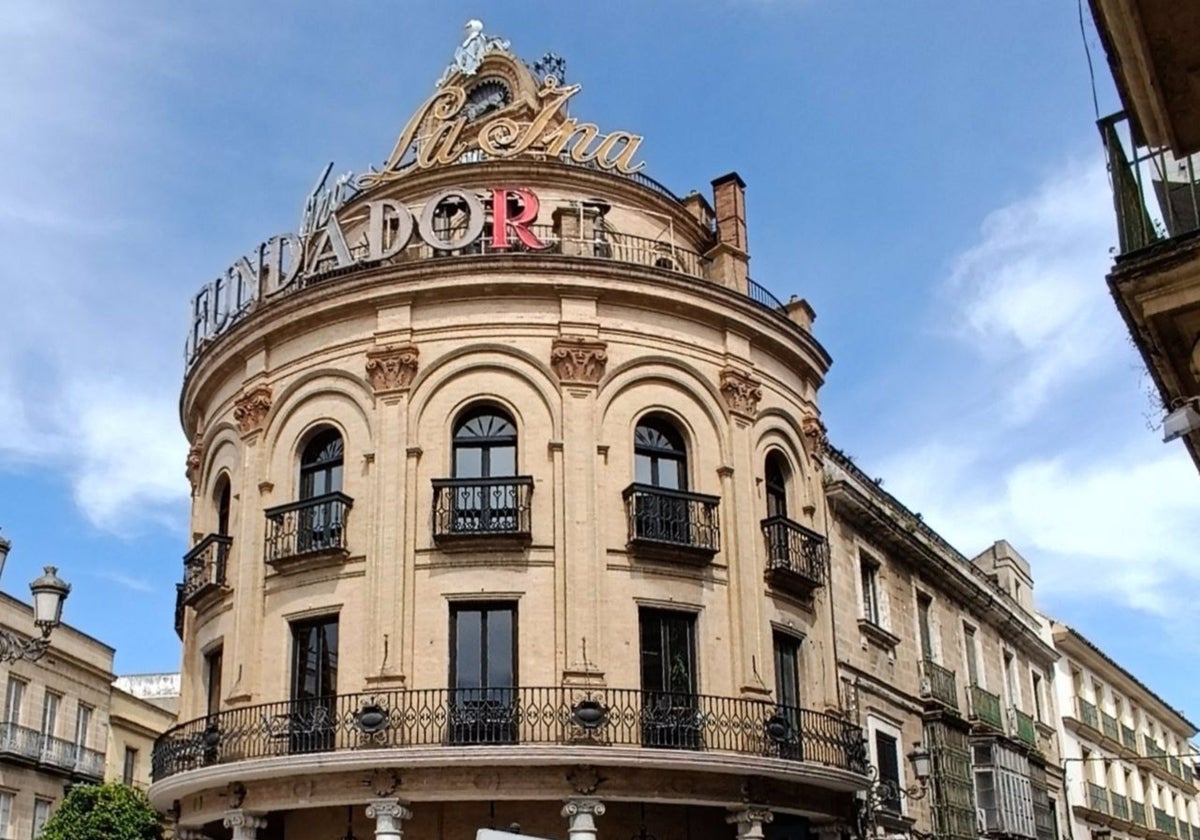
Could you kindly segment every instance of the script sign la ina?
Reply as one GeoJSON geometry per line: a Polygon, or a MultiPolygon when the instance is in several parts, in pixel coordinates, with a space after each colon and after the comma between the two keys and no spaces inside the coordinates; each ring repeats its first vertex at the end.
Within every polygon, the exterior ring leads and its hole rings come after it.
{"type": "Polygon", "coordinates": [[[594,123],[580,123],[564,114],[567,103],[581,89],[579,84],[560,87],[551,75],[537,92],[542,106],[529,122],[519,122],[507,116],[497,116],[485,122],[472,140],[461,139],[469,119],[462,113],[467,97],[462,87],[451,86],[440,89],[411,117],[382,170],[363,174],[358,181],[360,187],[368,188],[394,180],[411,172],[456,163],[468,152],[477,148],[490,158],[503,159],[533,152],[552,158],[568,155],[575,163],[592,164],[603,170],[632,174],[641,170],[645,164],[633,162],[643,137],[624,131],[601,133],[594,123]],[[431,121],[431,127],[423,131],[426,120],[431,121]],[[408,154],[415,145],[415,155],[408,154]]]}

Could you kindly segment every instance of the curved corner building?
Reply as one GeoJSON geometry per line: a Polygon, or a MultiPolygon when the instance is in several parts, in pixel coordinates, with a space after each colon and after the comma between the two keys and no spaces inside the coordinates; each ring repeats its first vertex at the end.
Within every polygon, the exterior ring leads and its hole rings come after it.
{"type": "Polygon", "coordinates": [[[831,360],[810,332],[812,312],[802,300],[783,306],[748,278],[743,183],[735,173],[713,181],[713,204],[695,192],[681,199],[641,172],[637,135],[605,131],[565,115],[577,88],[557,82],[561,64],[525,65],[475,26],[430,100],[420,107],[381,169],[324,183],[312,195],[299,232],[271,238],[196,295],[180,413],[189,439],[195,545],[186,557],[175,622],[184,644],[182,724],[157,742],[152,802],[173,817],[181,836],[286,838],[376,837],[467,838],[483,827],[535,835],[682,840],[845,828],[867,779],[861,731],[841,712],[828,581],[827,510],[818,455],[824,440],[815,397],[831,360]]]}

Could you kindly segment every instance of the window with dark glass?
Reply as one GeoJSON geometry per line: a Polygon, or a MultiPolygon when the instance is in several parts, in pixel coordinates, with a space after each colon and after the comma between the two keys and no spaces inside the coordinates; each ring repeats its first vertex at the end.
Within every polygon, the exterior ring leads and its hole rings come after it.
{"type": "Polygon", "coordinates": [[[772,452],[766,457],[764,474],[767,502],[767,518],[778,517],[787,517],[788,513],[787,502],[787,481],[788,469],[783,457],[779,452],[772,452]]]}
{"type": "Polygon", "coordinates": [[[335,429],[327,429],[317,434],[304,448],[301,459],[300,478],[300,499],[304,500],[313,498],[342,490],[344,443],[340,434],[335,429]]]}
{"type": "Polygon", "coordinates": [[[974,627],[964,624],[964,641],[967,671],[969,683],[971,685],[979,685],[978,662],[978,654],[976,638],[976,631],[974,627]]]}
{"type": "Polygon", "coordinates": [[[918,623],[922,655],[925,660],[934,660],[934,655],[930,614],[932,607],[932,602],[930,596],[923,594],[918,594],[917,601],[918,623]]]}
{"type": "Polygon", "coordinates": [[[339,624],[336,616],[292,623],[293,649],[291,711],[281,723],[289,736],[289,744],[291,752],[309,752],[330,749],[332,745],[337,687],[339,624]]]}
{"type": "Polygon", "coordinates": [[[129,746],[125,747],[123,763],[123,783],[131,786],[134,782],[138,750],[129,746]]]}
{"type": "Polygon", "coordinates": [[[229,536],[231,500],[231,485],[227,477],[222,477],[217,500],[217,535],[229,536]]]}
{"type": "Polygon", "coordinates": [[[8,679],[6,693],[4,722],[16,725],[21,724],[21,715],[25,690],[27,683],[11,675],[8,679]]]}
{"type": "Polygon", "coordinates": [[[878,564],[865,556],[860,556],[860,582],[861,586],[863,618],[875,625],[881,626],[881,614],[878,587],[878,564]]]}
{"type": "Polygon", "coordinates": [[[219,647],[205,654],[204,659],[205,673],[206,711],[208,715],[216,715],[220,710],[220,700],[223,664],[223,649],[219,647]]]}
{"type": "Polygon", "coordinates": [[[644,608],[640,613],[640,654],[643,697],[643,739],[646,746],[697,748],[701,746],[701,723],[696,696],[697,684],[695,638],[695,616],[689,613],[644,608]]]}
{"type": "Polygon", "coordinates": [[[796,707],[800,706],[800,639],[776,631],[773,636],[775,671],[775,684],[777,701],[781,706],[796,707]]]}
{"type": "Polygon", "coordinates": [[[687,490],[687,455],[682,437],[672,423],[660,417],[650,416],[638,423],[635,429],[635,482],[671,490],[687,490]]]}
{"type": "Polygon", "coordinates": [[[456,532],[494,533],[518,530],[519,486],[517,482],[503,480],[515,477],[517,465],[517,429],[511,417],[505,412],[493,406],[483,406],[468,411],[455,424],[452,444],[454,488],[451,527],[456,532]]]}
{"type": "Polygon", "coordinates": [[[885,732],[876,730],[874,735],[876,764],[879,779],[882,784],[882,804],[884,809],[897,813],[901,811],[898,743],[897,738],[885,732]]]}
{"type": "Polygon", "coordinates": [[[516,607],[510,603],[457,605],[451,609],[450,621],[451,739],[458,743],[505,743],[515,740],[515,688],[517,684],[516,607]]]}

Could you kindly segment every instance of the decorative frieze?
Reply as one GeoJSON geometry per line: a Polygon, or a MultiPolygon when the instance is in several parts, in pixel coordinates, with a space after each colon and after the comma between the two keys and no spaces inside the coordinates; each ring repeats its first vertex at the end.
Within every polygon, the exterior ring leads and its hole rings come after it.
{"type": "Polygon", "coordinates": [[[191,486],[193,495],[197,492],[203,460],[203,451],[201,434],[197,434],[192,443],[187,455],[185,465],[185,474],[191,486]]]}
{"type": "Polygon", "coordinates": [[[752,378],[748,373],[734,368],[726,368],[720,374],[720,391],[725,400],[729,410],[733,413],[752,418],[756,415],[758,404],[762,396],[761,382],[752,378]]]}
{"type": "Polygon", "coordinates": [[[390,346],[368,351],[366,355],[366,372],[369,381],[376,394],[404,390],[409,388],[418,370],[419,349],[414,345],[390,346]]]}
{"type": "Polygon", "coordinates": [[[267,385],[258,385],[242,394],[235,402],[234,417],[242,434],[246,435],[262,430],[266,417],[270,410],[272,403],[272,391],[267,385]]]}
{"type": "Polygon", "coordinates": [[[554,340],[551,355],[551,365],[559,379],[564,382],[586,383],[593,384],[598,383],[605,373],[607,361],[607,343],[582,337],[563,337],[554,340]]]}
{"type": "Polygon", "coordinates": [[[804,445],[810,457],[817,461],[823,461],[828,444],[826,428],[820,418],[814,415],[805,415],[801,421],[801,427],[804,437],[804,445]]]}

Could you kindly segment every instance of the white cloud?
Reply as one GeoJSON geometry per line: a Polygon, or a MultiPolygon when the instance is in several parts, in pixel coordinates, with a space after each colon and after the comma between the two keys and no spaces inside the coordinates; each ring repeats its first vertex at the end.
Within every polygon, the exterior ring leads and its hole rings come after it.
{"type": "Polygon", "coordinates": [[[150,582],[142,578],[133,576],[111,569],[89,573],[94,577],[112,582],[137,593],[153,593],[156,589],[150,582]]]}
{"type": "Polygon", "coordinates": [[[981,240],[955,259],[948,288],[958,310],[951,322],[962,325],[957,334],[985,359],[999,366],[995,372],[1004,388],[1007,418],[1016,423],[1029,422],[1061,383],[1098,368],[1120,327],[1104,289],[1113,229],[1111,198],[1102,159],[1091,159],[1085,163],[1071,162],[1058,171],[1032,195],[990,214],[981,226],[981,240]]]}

